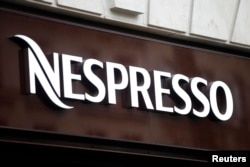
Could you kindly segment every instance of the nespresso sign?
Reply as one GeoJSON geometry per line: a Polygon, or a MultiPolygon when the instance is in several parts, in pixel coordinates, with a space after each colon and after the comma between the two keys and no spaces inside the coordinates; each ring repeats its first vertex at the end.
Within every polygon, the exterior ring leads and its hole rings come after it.
{"type": "Polygon", "coordinates": [[[175,43],[162,39],[135,34],[114,28],[110,29],[102,25],[98,26],[83,22],[79,23],[39,16],[0,9],[0,128],[8,128],[21,129],[77,136],[85,136],[117,140],[123,140],[150,144],[218,150],[229,149],[250,149],[250,91],[249,93],[250,79],[249,75],[250,59],[240,55],[221,52],[175,43]]]}
{"type": "Polygon", "coordinates": [[[25,51],[27,60],[27,65],[26,70],[28,74],[27,92],[31,94],[36,94],[37,81],[39,82],[46,95],[55,106],[64,109],[71,109],[74,107],[64,103],[62,99],[71,99],[96,103],[104,102],[115,105],[117,102],[117,91],[125,90],[128,91],[128,107],[139,108],[141,107],[139,102],[141,98],[146,109],[185,115],[191,114],[201,118],[208,116],[211,111],[218,120],[225,121],[230,119],[233,113],[233,98],[232,93],[228,85],[222,81],[208,81],[204,78],[198,76],[191,78],[183,74],[175,74],[165,71],[160,71],[154,70],[151,72],[144,68],[135,66],[125,66],[119,63],[111,62],[103,62],[93,58],[85,59],[82,57],[66,54],[53,53],[53,65],[48,61],[43,51],[35,41],[24,35],[15,35],[14,38],[20,41],[26,45],[25,51]],[[86,84],[83,79],[84,77],[93,89],[92,93],[88,92],[82,93],[74,92],[72,84],[75,81],[86,84]],[[163,98],[164,94],[171,97],[178,96],[179,99],[172,98],[173,100],[181,100],[184,104],[178,106],[178,102],[176,101],[174,106],[164,105],[163,98]],[[225,99],[223,100],[224,104],[219,104],[226,107],[219,107],[217,96],[219,88],[221,89],[225,99]],[[201,107],[197,110],[192,103],[193,98],[200,102],[201,107]],[[102,70],[106,77],[102,78],[95,71],[102,70]],[[81,67],[77,74],[72,72],[73,67],[81,67]],[[149,91],[151,87],[154,91],[149,91]],[[162,85],[169,85],[165,87],[162,85]]]}

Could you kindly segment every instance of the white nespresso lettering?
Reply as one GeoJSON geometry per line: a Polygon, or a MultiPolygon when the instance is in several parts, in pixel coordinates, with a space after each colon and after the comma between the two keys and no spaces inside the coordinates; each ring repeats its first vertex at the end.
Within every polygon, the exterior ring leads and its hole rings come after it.
{"type": "Polygon", "coordinates": [[[203,110],[201,111],[199,111],[194,108],[193,109],[193,114],[197,116],[198,117],[206,117],[209,113],[210,109],[210,105],[208,99],[198,88],[198,84],[201,83],[206,86],[207,86],[207,81],[205,79],[198,77],[196,77],[191,79],[191,83],[190,84],[191,90],[193,93],[193,94],[196,98],[198,100],[202,103],[203,107],[203,110]]]}
{"type": "Polygon", "coordinates": [[[180,74],[175,74],[172,78],[172,85],[171,85],[173,89],[173,90],[185,103],[185,108],[179,108],[176,106],[174,106],[174,111],[178,113],[179,114],[184,115],[188,114],[191,110],[192,106],[192,104],[191,100],[189,96],[185,90],[181,88],[180,84],[179,84],[181,80],[186,82],[187,83],[189,82],[189,78],[187,76],[180,74]]]}
{"type": "Polygon", "coordinates": [[[107,88],[108,98],[108,103],[111,104],[116,104],[116,90],[122,90],[126,88],[128,84],[128,74],[126,68],[122,65],[117,63],[107,62],[106,63],[106,68],[107,80],[107,84],[108,90],[107,88]],[[115,69],[119,71],[121,74],[121,76],[120,83],[116,83],[115,69]]]}
{"type": "Polygon", "coordinates": [[[163,95],[170,95],[170,89],[162,88],[162,81],[168,82],[167,81],[167,79],[171,77],[171,74],[166,72],[156,71],[156,70],[152,73],[154,73],[154,78],[155,96],[155,100],[156,110],[160,111],[169,112],[173,112],[173,107],[169,107],[163,106],[163,95]]]}
{"type": "Polygon", "coordinates": [[[84,61],[83,67],[83,71],[84,75],[91,83],[92,84],[98,89],[98,93],[96,95],[92,95],[88,93],[85,93],[86,100],[87,100],[94,103],[98,103],[102,101],[105,97],[106,91],[105,86],[101,79],[94,73],[92,69],[96,66],[102,69],[104,68],[104,66],[102,62],[94,59],[88,59],[84,61]]]}
{"type": "Polygon", "coordinates": [[[44,90],[52,102],[59,107],[65,109],[69,109],[73,108],[73,107],[66,105],[59,99],[61,95],[60,90],[60,85],[59,64],[59,58],[58,54],[54,54],[54,71],[51,67],[49,63],[44,54],[38,45],[31,39],[23,35],[15,35],[14,37],[21,39],[29,46],[28,51],[28,58],[29,70],[28,68],[29,74],[29,93],[34,94],[36,94],[36,86],[35,79],[36,77],[39,81],[44,90]]]}
{"type": "Polygon", "coordinates": [[[182,74],[173,74],[166,72],[154,70],[151,75],[147,70],[141,67],[132,66],[126,67],[122,64],[111,62],[104,63],[95,59],[84,59],[81,57],[65,54],[61,54],[61,59],[59,53],[53,53],[53,69],[38,44],[28,37],[23,35],[15,35],[14,37],[20,40],[27,45],[26,53],[28,58],[28,69],[29,85],[28,93],[36,94],[36,82],[39,82],[49,99],[58,107],[64,109],[74,108],[65,104],[61,100],[62,97],[66,99],[72,99],[97,103],[103,102],[106,98],[108,104],[117,104],[117,97],[116,93],[119,91],[129,91],[129,95],[130,107],[138,108],[142,107],[141,100],[144,104],[146,109],[151,110],[173,113],[183,115],[192,114],[197,117],[203,118],[208,116],[210,111],[218,120],[225,121],[230,119],[233,113],[233,97],[230,89],[227,84],[221,81],[208,82],[203,78],[198,77],[190,78],[182,74]],[[73,82],[81,82],[84,87],[83,77],[88,80],[89,84],[97,90],[94,93],[90,92],[73,92],[73,82]],[[223,98],[223,108],[218,105],[218,93],[223,93],[223,98]],[[164,100],[164,95],[172,99],[175,105],[167,105],[164,100]],[[199,102],[202,107],[196,108],[193,103],[193,99],[199,102]],[[75,65],[83,67],[78,71],[71,71],[75,65]],[[102,77],[95,72],[96,69],[104,73],[106,77],[102,77]],[[224,91],[217,91],[219,89],[224,91]]]}
{"type": "Polygon", "coordinates": [[[232,94],[229,87],[223,82],[221,81],[215,81],[210,84],[209,99],[210,97],[210,104],[214,114],[217,118],[220,118],[220,120],[225,121],[231,118],[231,117],[233,113],[233,99],[232,94]],[[225,94],[226,102],[225,106],[226,106],[225,112],[221,113],[218,107],[217,100],[217,91],[219,87],[222,88],[225,94]]]}
{"type": "Polygon", "coordinates": [[[82,63],[82,61],[83,61],[81,57],[74,56],[70,55],[62,54],[63,77],[64,93],[64,97],[66,98],[82,100],[85,100],[85,98],[84,94],[77,94],[72,92],[72,81],[75,80],[81,81],[81,75],[79,74],[72,74],[71,71],[71,62],[75,62],[82,63]]]}
{"type": "Polygon", "coordinates": [[[136,67],[132,66],[129,66],[130,85],[131,103],[131,107],[139,107],[138,93],[141,92],[141,94],[143,98],[147,109],[149,109],[153,110],[154,108],[149,95],[148,90],[151,84],[151,81],[149,73],[143,68],[136,67]],[[143,83],[138,83],[139,80],[137,76],[137,73],[141,74],[143,83]]]}

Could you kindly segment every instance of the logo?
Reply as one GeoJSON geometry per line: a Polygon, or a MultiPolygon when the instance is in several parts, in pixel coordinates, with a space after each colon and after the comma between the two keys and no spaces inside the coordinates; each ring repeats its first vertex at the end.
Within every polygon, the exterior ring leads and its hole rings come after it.
{"type": "Polygon", "coordinates": [[[226,121],[230,119],[233,113],[233,97],[230,89],[226,83],[222,81],[215,81],[209,83],[206,79],[199,77],[190,78],[182,74],[172,74],[168,72],[153,70],[152,73],[141,67],[131,66],[126,67],[122,64],[111,62],[102,62],[96,59],[85,59],[73,55],[53,53],[53,68],[39,45],[29,37],[22,35],[16,35],[13,37],[26,45],[24,48],[28,62],[28,93],[33,94],[37,94],[36,82],[39,82],[47,97],[54,104],[58,107],[64,109],[72,109],[73,107],[66,104],[61,100],[63,98],[98,103],[106,101],[106,103],[115,105],[117,101],[116,95],[118,91],[127,91],[129,96],[127,97],[129,102],[128,107],[139,108],[143,106],[148,110],[172,113],[176,113],[182,115],[186,115],[191,114],[197,117],[202,118],[207,117],[210,112],[219,120],[226,121]],[[73,81],[77,81],[83,83],[83,76],[95,91],[91,92],[80,93],[73,92],[73,81]],[[220,88],[224,98],[222,106],[224,107],[219,107],[217,94],[220,88]],[[176,104],[167,106],[164,102],[164,96],[169,96],[176,104]],[[73,64],[81,67],[80,73],[73,73],[72,68],[73,64]],[[96,73],[96,69],[100,70],[104,73],[106,77],[102,77],[96,73]],[[194,104],[195,100],[199,105],[194,104]]]}

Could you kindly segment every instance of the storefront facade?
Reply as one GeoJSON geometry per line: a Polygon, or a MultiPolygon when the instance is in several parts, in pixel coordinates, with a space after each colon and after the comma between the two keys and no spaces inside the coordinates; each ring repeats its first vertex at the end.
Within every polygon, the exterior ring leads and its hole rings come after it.
{"type": "Polygon", "coordinates": [[[7,150],[3,156],[9,162],[14,159],[23,163],[68,164],[95,166],[130,166],[135,164],[178,163],[206,164],[209,152],[219,150],[248,150],[250,146],[249,99],[248,87],[250,82],[247,72],[250,64],[246,51],[220,47],[212,47],[193,42],[189,45],[183,40],[166,39],[160,36],[75,18],[61,14],[36,10],[34,8],[2,3],[0,19],[1,93],[0,117],[1,135],[1,147],[7,150]]]}

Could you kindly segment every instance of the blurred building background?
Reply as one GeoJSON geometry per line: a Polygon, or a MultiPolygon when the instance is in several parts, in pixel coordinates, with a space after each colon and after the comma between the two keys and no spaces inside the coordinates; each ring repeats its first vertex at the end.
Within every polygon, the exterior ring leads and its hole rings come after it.
{"type": "Polygon", "coordinates": [[[96,21],[127,28],[160,35],[169,37],[185,39],[192,41],[197,41],[203,43],[208,43],[214,45],[221,45],[227,47],[234,47],[242,49],[248,49],[250,46],[250,0],[9,0],[7,1],[33,7],[47,11],[51,11],[86,19],[96,21]]]}

